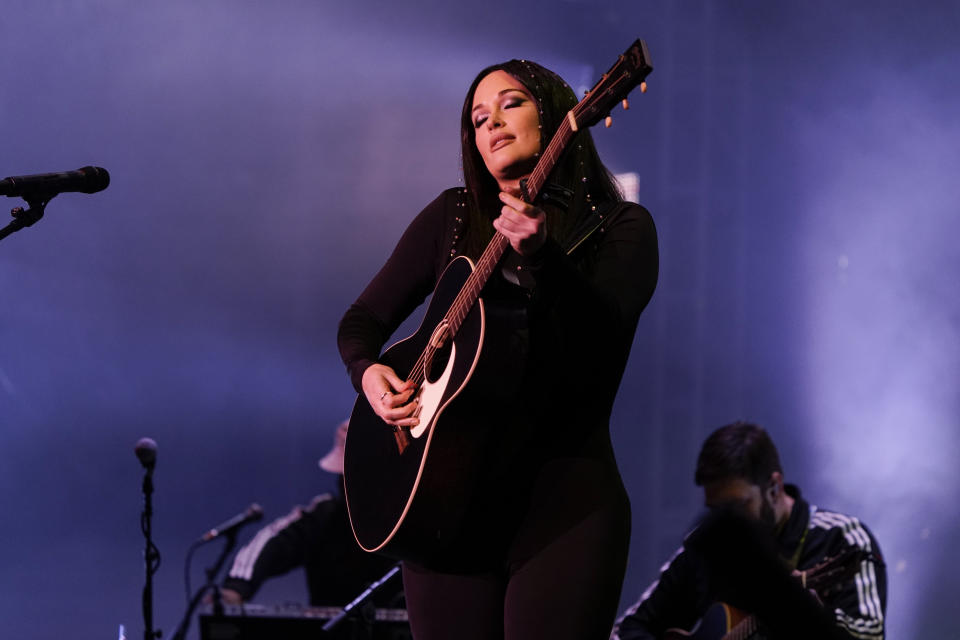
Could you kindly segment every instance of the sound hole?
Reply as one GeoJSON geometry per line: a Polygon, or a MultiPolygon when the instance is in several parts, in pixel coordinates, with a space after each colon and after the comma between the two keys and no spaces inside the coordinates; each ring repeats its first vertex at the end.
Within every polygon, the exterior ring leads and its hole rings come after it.
{"type": "Polygon", "coordinates": [[[440,348],[433,352],[433,356],[429,359],[429,363],[426,369],[425,374],[426,380],[432,383],[436,381],[443,373],[447,365],[450,356],[452,341],[446,341],[440,348]]]}

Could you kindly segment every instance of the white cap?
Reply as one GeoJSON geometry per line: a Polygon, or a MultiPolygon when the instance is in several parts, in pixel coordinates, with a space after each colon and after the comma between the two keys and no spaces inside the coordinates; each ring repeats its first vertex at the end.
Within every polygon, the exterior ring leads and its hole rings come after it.
{"type": "Polygon", "coordinates": [[[319,467],[328,472],[336,474],[343,474],[344,470],[344,451],[348,425],[346,420],[339,424],[334,434],[334,443],[332,448],[324,457],[319,460],[319,467]]]}

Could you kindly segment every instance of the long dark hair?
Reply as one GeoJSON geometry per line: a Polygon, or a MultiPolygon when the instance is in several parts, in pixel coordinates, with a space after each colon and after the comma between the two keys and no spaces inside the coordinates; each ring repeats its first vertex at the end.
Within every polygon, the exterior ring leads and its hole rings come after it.
{"type": "MultiPolygon", "coordinates": [[[[498,196],[500,190],[496,181],[488,171],[476,145],[472,113],[474,93],[481,80],[494,71],[501,70],[511,75],[527,89],[538,105],[541,134],[541,152],[545,149],[566,115],[578,102],[573,90],[555,73],[534,62],[516,59],[487,67],[478,73],[466,94],[461,117],[461,138],[464,181],[467,192],[468,217],[463,248],[464,253],[476,258],[493,235],[492,219],[498,215],[501,205],[498,196]]],[[[568,212],[548,211],[547,233],[562,243],[581,216],[588,212],[588,202],[621,201],[622,197],[616,183],[600,159],[589,131],[583,128],[573,138],[548,179],[548,183],[556,185],[572,195],[568,212]]]]}

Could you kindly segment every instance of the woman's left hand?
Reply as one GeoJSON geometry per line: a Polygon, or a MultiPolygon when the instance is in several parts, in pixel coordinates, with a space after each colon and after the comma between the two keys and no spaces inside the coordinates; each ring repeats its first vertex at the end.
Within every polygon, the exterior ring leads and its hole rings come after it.
{"type": "Polygon", "coordinates": [[[501,210],[501,215],[493,221],[494,228],[508,239],[513,249],[523,256],[530,256],[542,247],[546,239],[546,216],[542,210],[506,192],[501,192],[499,196],[504,205],[501,210]]]}

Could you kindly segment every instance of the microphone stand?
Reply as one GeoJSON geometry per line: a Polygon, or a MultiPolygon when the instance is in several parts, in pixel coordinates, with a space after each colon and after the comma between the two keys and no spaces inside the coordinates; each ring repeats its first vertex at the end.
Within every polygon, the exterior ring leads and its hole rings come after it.
{"type": "Polygon", "coordinates": [[[147,468],[143,481],[144,509],[141,516],[141,528],[145,538],[145,550],[144,554],[145,566],[145,584],[142,595],[142,605],[144,621],[144,640],[154,640],[161,636],[161,630],[153,630],[153,588],[152,579],[160,564],[160,554],[152,539],[151,529],[153,484],[152,479],[152,468],[147,468]]]}
{"type": "MultiPolygon", "coordinates": [[[[369,607],[363,607],[381,589],[401,570],[401,566],[398,562],[382,577],[368,586],[368,588],[343,608],[341,612],[326,622],[322,628],[323,634],[327,635],[347,618],[353,615],[353,610],[359,607],[364,608],[358,609],[358,616],[363,624],[362,635],[366,638],[372,638],[372,627],[374,619],[368,613],[369,607]]],[[[361,631],[354,627],[354,638],[360,638],[361,631]]]]}
{"type": "MultiPolygon", "coordinates": [[[[226,559],[236,544],[236,529],[223,535],[226,541],[214,565],[205,570],[207,581],[194,595],[189,604],[187,610],[171,640],[183,640],[189,627],[190,621],[195,610],[208,590],[213,590],[213,611],[215,616],[222,616],[224,611],[222,602],[220,589],[215,580],[226,559]]],[[[203,544],[202,539],[197,545],[203,544]]]]}
{"type": "Polygon", "coordinates": [[[0,230],[0,240],[25,227],[31,226],[43,217],[46,204],[55,196],[34,196],[29,199],[25,199],[29,207],[26,211],[23,207],[16,207],[11,210],[11,214],[15,219],[0,230]]]}

